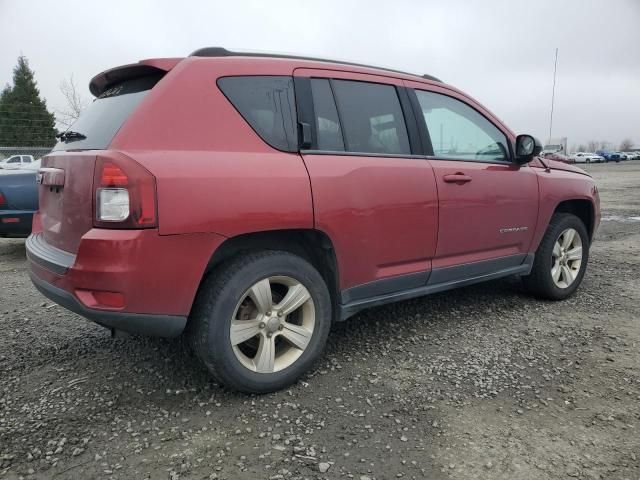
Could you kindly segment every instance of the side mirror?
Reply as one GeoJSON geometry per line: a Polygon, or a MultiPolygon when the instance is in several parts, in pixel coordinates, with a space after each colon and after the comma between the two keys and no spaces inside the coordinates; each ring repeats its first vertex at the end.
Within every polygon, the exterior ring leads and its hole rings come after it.
{"type": "Polygon", "coordinates": [[[518,135],[516,139],[516,152],[515,161],[519,164],[525,164],[531,161],[536,156],[540,154],[543,148],[541,142],[536,138],[530,135],[525,134],[521,135],[518,135]]]}

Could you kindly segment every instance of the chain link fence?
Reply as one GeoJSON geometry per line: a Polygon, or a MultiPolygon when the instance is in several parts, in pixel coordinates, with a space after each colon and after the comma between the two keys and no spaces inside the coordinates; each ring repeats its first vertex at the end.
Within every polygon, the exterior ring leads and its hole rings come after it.
{"type": "Polygon", "coordinates": [[[28,147],[14,146],[0,146],[0,161],[8,158],[14,155],[31,155],[36,160],[50,152],[53,149],[50,147],[38,147],[32,146],[28,147]]]}

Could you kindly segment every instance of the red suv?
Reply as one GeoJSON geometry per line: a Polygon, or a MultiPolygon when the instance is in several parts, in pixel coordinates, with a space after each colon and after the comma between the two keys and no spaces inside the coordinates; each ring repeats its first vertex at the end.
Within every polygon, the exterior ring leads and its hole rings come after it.
{"type": "Polygon", "coordinates": [[[108,70],[91,79],[90,90],[97,98],[44,159],[38,176],[40,204],[27,245],[31,277],[38,290],[60,304],[112,330],[171,337],[187,331],[199,356],[222,383],[245,392],[269,392],[292,384],[322,353],[332,322],[344,320],[362,309],[510,275],[520,275],[527,289],[542,298],[563,299],[574,293],[585,273],[590,243],[599,223],[599,197],[592,177],[574,166],[538,158],[540,143],[530,135],[515,136],[497,117],[464,93],[431,77],[360,65],[299,57],[241,53],[207,47],[186,58],[150,59],[108,70]]]}

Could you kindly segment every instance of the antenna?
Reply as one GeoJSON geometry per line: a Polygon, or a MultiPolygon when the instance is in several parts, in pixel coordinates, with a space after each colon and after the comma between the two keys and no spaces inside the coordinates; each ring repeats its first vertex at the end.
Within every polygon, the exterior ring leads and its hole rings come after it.
{"type": "Polygon", "coordinates": [[[551,104],[550,120],[549,133],[549,139],[553,138],[552,137],[553,114],[554,108],[555,91],[556,83],[557,62],[558,56],[558,47],[555,50],[555,58],[554,69],[553,84],[551,104]]]}

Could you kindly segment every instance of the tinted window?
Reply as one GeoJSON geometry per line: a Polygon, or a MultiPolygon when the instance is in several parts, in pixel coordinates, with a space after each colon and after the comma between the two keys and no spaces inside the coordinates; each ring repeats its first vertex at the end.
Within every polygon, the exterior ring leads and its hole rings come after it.
{"type": "Polygon", "coordinates": [[[500,130],[474,109],[462,102],[448,96],[426,91],[416,91],[417,96],[429,131],[435,156],[442,158],[451,158],[475,161],[508,161],[509,157],[508,142],[506,137],[500,130]]]}
{"type": "Polygon", "coordinates": [[[410,154],[410,149],[407,132],[399,100],[395,88],[391,86],[364,82],[337,80],[333,80],[332,84],[343,129],[346,150],[353,152],[399,154],[410,154]]]}
{"type": "Polygon", "coordinates": [[[15,156],[17,157],[12,157],[6,162],[9,163],[21,163],[20,156],[15,156]]]}
{"type": "Polygon", "coordinates": [[[297,129],[293,78],[284,76],[240,76],[222,78],[218,80],[218,85],[228,99],[262,139],[274,148],[287,151],[297,151],[297,129]]]}
{"type": "Polygon", "coordinates": [[[311,79],[311,86],[315,115],[317,134],[317,149],[331,151],[344,151],[344,143],[338,115],[330,84],[328,79],[311,79]]]}
{"type": "Polygon", "coordinates": [[[129,116],[133,112],[150,90],[160,79],[162,75],[154,75],[132,79],[113,85],[93,101],[80,115],[76,122],[69,127],[69,131],[77,132],[85,136],[85,139],[70,139],[58,142],[53,150],[86,149],[106,149],[117,132],[129,116]]]}

